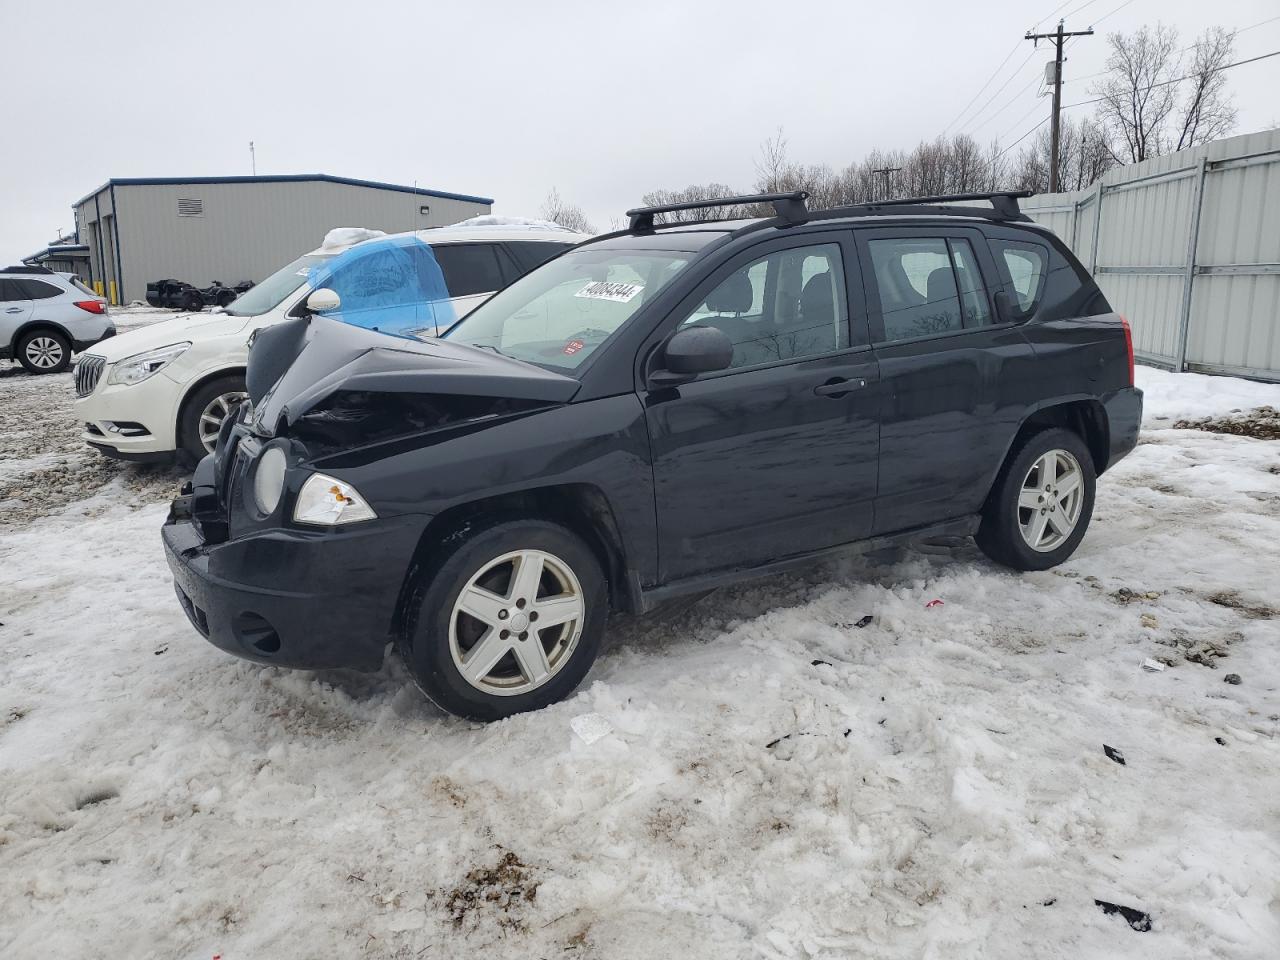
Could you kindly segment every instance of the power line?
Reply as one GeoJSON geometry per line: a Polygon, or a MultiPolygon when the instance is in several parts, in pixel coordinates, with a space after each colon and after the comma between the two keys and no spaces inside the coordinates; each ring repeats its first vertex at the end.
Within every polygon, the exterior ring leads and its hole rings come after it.
{"type": "Polygon", "coordinates": [[[943,134],[961,118],[982,94],[999,73],[1004,66],[1019,48],[1016,44],[974,96],[965,106],[955,118],[942,129],[943,134]]]}
{"type": "MultiPolygon", "coordinates": [[[[1224,65],[1208,72],[1211,74],[1277,56],[1280,56],[1280,50],[1224,65]]],[[[1142,90],[1143,92],[1191,79],[1200,74],[1188,74],[1178,77],[1152,84],[1142,90]]],[[[1074,107],[1100,102],[1107,97],[1098,97],[1064,105],[1062,109],[1068,109],[1074,107]]]]}
{"type": "MultiPolygon", "coordinates": [[[[1280,15],[1278,15],[1238,29],[1231,32],[1228,36],[1233,38],[1245,32],[1280,20],[1280,15]]],[[[1079,82],[1086,79],[1092,79],[1097,77],[1106,75],[1107,71],[1104,70],[1093,74],[1086,75],[1069,80],[1063,80],[1064,84],[1071,82],[1079,82]]],[[[1180,52],[1184,53],[1193,49],[1196,46],[1196,42],[1183,47],[1180,52]]]]}
{"type": "MultiPolygon", "coordinates": [[[[1280,49],[1271,52],[1222,66],[1209,72],[1214,73],[1266,59],[1280,55],[1280,49]]],[[[1046,117],[1040,121],[998,154],[996,160],[1007,153],[1042,126],[1050,118],[1046,117]]],[[[1197,74],[1191,74],[1153,84],[1143,90],[1145,92],[1155,88],[1164,86],[1194,78],[1197,74]]],[[[1106,97],[1099,97],[1062,105],[1061,109],[1065,110],[1080,106],[1101,102],[1106,97]]]]}
{"type": "Polygon", "coordinates": [[[1092,22],[1091,26],[1095,26],[1103,20],[1108,18],[1131,4],[1135,0],[1126,0],[1122,3],[1120,5],[1101,17],[1096,19],[1092,22]]]}
{"type": "Polygon", "coordinates": [[[964,125],[964,129],[968,130],[973,123],[1004,90],[1014,78],[1018,76],[1023,69],[1036,54],[1034,48],[1029,55],[1018,66],[1015,70],[1005,81],[979,109],[976,113],[974,113],[964,125]]]}
{"type": "MultiPolygon", "coordinates": [[[[1008,101],[995,112],[989,116],[976,126],[972,128],[970,132],[974,132],[985,126],[1008,109],[1015,103],[1021,100],[1024,94],[1033,88],[1037,88],[1037,100],[1040,95],[1038,89],[1043,84],[1043,77],[1038,72],[1026,86],[1022,87],[1015,96],[1008,101]]],[[[1018,121],[1014,126],[1019,126],[1022,121],[1018,121]]],[[[1038,108],[1038,103],[1033,108],[1038,108]]]]}

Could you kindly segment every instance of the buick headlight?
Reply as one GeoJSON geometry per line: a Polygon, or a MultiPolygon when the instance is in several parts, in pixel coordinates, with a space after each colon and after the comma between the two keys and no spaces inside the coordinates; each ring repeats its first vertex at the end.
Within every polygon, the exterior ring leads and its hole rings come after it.
{"type": "Polygon", "coordinates": [[[313,474],[303,485],[294,507],[294,518],[296,522],[323,525],[336,525],[372,519],[376,518],[376,514],[351,485],[332,477],[321,474],[313,474]]]}
{"type": "Polygon", "coordinates": [[[141,382],[163,369],[183,353],[192,345],[189,341],[170,345],[126,358],[118,362],[114,365],[108,378],[108,383],[129,385],[141,382]]]}
{"type": "Polygon", "coordinates": [[[255,470],[253,485],[254,498],[260,510],[265,514],[272,514],[279,504],[284,488],[287,459],[283,449],[279,447],[269,447],[258,460],[255,470]]]}

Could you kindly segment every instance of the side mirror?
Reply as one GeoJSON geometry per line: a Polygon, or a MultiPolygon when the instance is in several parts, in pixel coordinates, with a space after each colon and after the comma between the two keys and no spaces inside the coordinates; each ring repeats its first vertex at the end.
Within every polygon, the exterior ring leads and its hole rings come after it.
{"type": "Polygon", "coordinates": [[[341,306],[341,300],[339,296],[334,290],[327,288],[321,288],[312,292],[307,299],[306,304],[308,310],[313,313],[324,313],[338,310],[341,306]]]}
{"type": "Polygon", "coordinates": [[[649,376],[650,384],[657,388],[673,386],[690,381],[700,374],[727,369],[731,365],[733,356],[733,345],[727,334],[715,327],[694,325],[680,329],[667,341],[657,362],[662,366],[649,376]]]}

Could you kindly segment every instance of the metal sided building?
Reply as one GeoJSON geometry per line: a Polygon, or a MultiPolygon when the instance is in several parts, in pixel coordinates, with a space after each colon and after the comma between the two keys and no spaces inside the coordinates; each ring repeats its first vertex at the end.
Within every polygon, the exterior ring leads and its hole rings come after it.
{"type": "Polygon", "coordinates": [[[172,278],[202,287],[218,281],[230,286],[245,280],[258,282],[300,255],[319,246],[328,230],[341,226],[370,227],[391,233],[451,224],[490,212],[494,200],[489,198],[319,174],[261,176],[112,179],[74,204],[76,234],[80,244],[88,247],[88,270],[83,279],[114,304],[145,299],[147,283],[172,278]]]}

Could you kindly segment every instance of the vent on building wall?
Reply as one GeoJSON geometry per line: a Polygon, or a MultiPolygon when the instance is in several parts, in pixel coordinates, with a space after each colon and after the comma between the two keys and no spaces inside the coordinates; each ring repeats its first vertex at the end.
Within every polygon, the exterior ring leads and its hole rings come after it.
{"type": "Polygon", "coordinates": [[[177,200],[178,208],[178,216],[183,217],[203,217],[203,201],[200,199],[187,199],[181,198],[177,200]]]}

